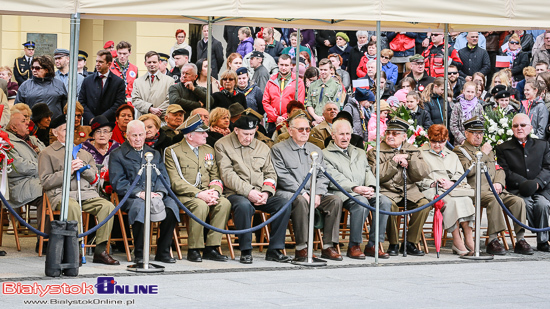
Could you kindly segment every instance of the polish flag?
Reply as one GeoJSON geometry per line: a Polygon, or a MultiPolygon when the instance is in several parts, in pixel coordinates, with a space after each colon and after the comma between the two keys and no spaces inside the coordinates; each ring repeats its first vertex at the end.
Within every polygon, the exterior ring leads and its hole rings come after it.
{"type": "Polygon", "coordinates": [[[506,68],[510,67],[510,56],[496,56],[496,67],[499,68],[506,68]]]}

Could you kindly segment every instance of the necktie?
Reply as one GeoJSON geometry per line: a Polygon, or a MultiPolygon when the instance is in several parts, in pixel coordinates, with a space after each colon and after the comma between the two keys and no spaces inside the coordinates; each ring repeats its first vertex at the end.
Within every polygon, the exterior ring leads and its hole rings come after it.
{"type": "Polygon", "coordinates": [[[345,155],[349,157],[349,154],[347,149],[344,149],[343,151],[345,155]]]}
{"type": "Polygon", "coordinates": [[[104,87],[104,83],[103,79],[105,78],[105,75],[102,74],[100,75],[99,76],[101,82],[102,88],[104,87]]]}
{"type": "Polygon", "coordinates": [[[281,93],[283,93],[285,85],[285,79],[283,78],[281,78],[281,88],[280,86],[281,90],[281,93]]]}
{"type": "Polygon", "coordinates": [[[155,77],[155,75],[151,75],[151,84],[153,84],[155,77]]]}
{"type": "Polygon", "coordinates": [[[526,142],[522,142],[522,147],[525,148],[525,146],[526,142]]]}
{"type": "Polygon", "coordinates": [[[197,157],[197,159],[199,155],[199,151],[198,148],[193,148],[193,151],[197,157]]]}
{"type": "Polygon", "coordinates": [[[319,98],[319,102],[317,103],[321,103],[323,99],[324,90],[325,88],[325,84],[323,84],[321,90],[319,98]]]}

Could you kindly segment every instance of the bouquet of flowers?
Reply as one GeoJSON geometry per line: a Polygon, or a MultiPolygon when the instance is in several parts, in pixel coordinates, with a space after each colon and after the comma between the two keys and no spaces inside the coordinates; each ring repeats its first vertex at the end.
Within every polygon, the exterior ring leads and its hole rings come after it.
{"type": "Polygon", "coordinates": [[[10,151],[13,149],[13,145],[12,145],[7,133],[7,132],[0,130],[0,169],[2,170],[6,170],[7,173],[11,172],[14,159],[13,160],[13,156],[10,151]]]}
{"type": "Polygon", "coordinates": [[[424,128],[418,125],[416,120],[413,119],[411,115],[409,110],[407,110],[405,106],[401,106],[393,112],[390,116],[391,118],[398,117],[408,122],[410,126],[407,131],[407,142],[417,147],[420,147],[425,144],[428,140],[427,133],[424,128]]]}
{"type": "Polygon", "coordinates": [[[507,115],[500,107],[494,110],[486,110],[485,115],[484,113],[485,123],[484,121],[485,133],[483,143],[488,142],[494,147],[508,140],[513,136],[512,125],[513,115],[507,115]]]}

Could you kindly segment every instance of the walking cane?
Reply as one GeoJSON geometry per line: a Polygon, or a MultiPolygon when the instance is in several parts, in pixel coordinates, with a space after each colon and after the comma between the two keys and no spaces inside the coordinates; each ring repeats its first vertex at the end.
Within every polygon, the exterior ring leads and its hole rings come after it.
{"type": "MultiPolygon", "coordinates": [[[[404,188],[404,212],[408,211],[407,210],[407,172],[406,168],[403,168],[404,188]]],[[[407,257],[407,222],[406,215],[403,216],[404,224],[404,238],[403,247],[404,245],[403,252],[403,257],[407,257]]]]}

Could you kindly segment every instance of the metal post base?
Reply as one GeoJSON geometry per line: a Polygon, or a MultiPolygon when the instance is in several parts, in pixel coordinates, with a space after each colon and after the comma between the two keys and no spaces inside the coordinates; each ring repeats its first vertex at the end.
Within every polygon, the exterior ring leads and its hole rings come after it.
{"type": "Polygon", "coordinates": [[[301,266],[320,267],[327,266],[327,261],[314,257],[311,262],[308,262],[308,258],[296,258],[291,261],[292,264],[301,266]]]}
{"type": "Polygon", "coordinates": [[[474,252],[469,252],[468,254],[462,255],[459,257],[463,259],[476,260],[490,260],[494,259],[494,256],[486,253],[481,253],[481,251],[477,257],[474,252]]]}
{"type": "Polygon", "coordinates": [[[132,272],[143,273],[155,273],[164,272],[165,267],[157,264],[148,263],[148,268],[144,268],[144,263],[137,263],[132,265],[127,266],[127,270],[132,272]]]}

